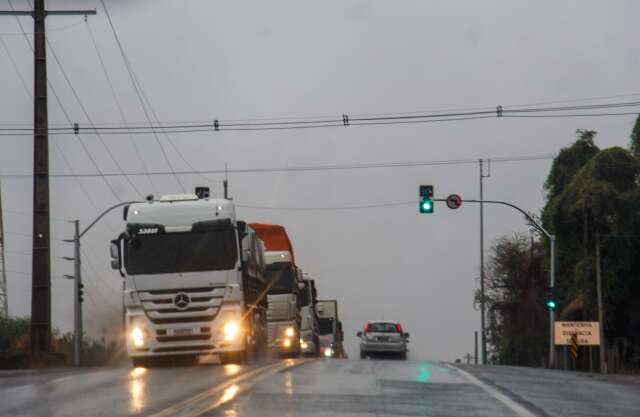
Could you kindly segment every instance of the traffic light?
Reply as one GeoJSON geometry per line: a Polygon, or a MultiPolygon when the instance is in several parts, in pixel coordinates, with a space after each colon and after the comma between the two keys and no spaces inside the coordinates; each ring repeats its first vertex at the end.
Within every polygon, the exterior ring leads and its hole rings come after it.
{"type": "Polygon", "coordinates": [[[82,283],[78,283],[78,301],[79,303],[83,303],[83,296],[84,292],[83,290],[84,286],[82,283]]]}
{"type": "Polygon", "coordinates": [[[419,211],[421,213],[434,213],[434,204],[432,199],[433,195],[433,185],[421,185],[419,188],[419,194],[420,198],[419,211]]]}
{"type": "Polygon", "coordinates": [[[556,297],[554,288],[548,288],[546,300],[546,306],[547,306],[549,310],[553,311],[556,309],[557,305],[556,297]]]}

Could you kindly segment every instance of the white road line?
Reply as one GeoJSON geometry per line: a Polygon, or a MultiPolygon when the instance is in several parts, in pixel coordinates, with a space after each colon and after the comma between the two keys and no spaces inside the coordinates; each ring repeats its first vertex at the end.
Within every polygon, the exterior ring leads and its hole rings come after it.
{"type": "Polygon", "coordinates": [[[505,405],[520,417],[536,417],[536,415],[532,413],[521,405],[508,397],[493,387],[484,383],[471,374],[459,368],[450,365],[449,366],[463,375],[467,379],[474,384],[480,387],[490,395],[505,405]]]}

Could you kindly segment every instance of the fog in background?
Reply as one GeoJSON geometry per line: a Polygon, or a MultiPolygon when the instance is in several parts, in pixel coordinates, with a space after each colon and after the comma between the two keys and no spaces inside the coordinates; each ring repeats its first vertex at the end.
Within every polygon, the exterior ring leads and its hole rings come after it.
{"type": "MultiPolygon", "coordinates": [[[[107,0],[107,6],[136,75],[161,121],[196,121],[422,111],[513,105],[640,92],[640,52],[637,21],[640,3],[633,1],[504,2],[494,1],[233,1],[107,0]]],[[[473,293],[479,286],[479,209],[469,202],[455,212],[438,203],[432,216],[418,214],[417,195],[419,184],[433,184],[437,198],[456,192],[464,198],[478,198],[478,163],[468,164],[307,172],[231,173],[229,191],[238,205],[275,207],[281,209],[238,208],[239,216],[247,221],[283,224],[288,229],[299,265],[317,281],[320,298],[337,298],[350,355],[357,354],[356,333],[367,319],[398,319],[410,333],[412,357],[451,360],[473,351],[473,332],[479,329],[479,312],[473,307],[473,293]],[[281,208],[327,208],[413,201],[417,204],[353,210],[285,210],[281,208]]],[[[576,128],[596,129],[599,147],[627,146],[634,116],[604,118],[492,119],[419,124],[274,131],[171,134],[171,140],[187,161],[180,157],[164,135],[159,135],[175,170],[274,167],[381,162],[420,161],[554,154],[574,141],[576,128]]],[[[98,7],[97,17],[48,17],[49,41],[94,123],[123,123],[87,29],[92,30],[128,123],[146,121],[102,8],[94,1],[49,1],[48,8],[98,7]]],[[[101,210],[118,202],[101,178],[51,178],[53,322],[62,332],[72,329],[72,284],[62,276],[72,272],[72,264],[60,258],[72,255],[72,246],[59,240],[71,237],[72,225],[64,220],[77,218],[86,226],[101,210]]],[[[112,337],[119,330],[121,278],[109,268],[108,244],[124,227],[120,210],[113,212],[83,239],[86,329],[92,337],[112,337]]],[[[32,179],[1,177],[10,315],[30,314],[32,179]]],[[[4,46],[0,45],[0,124],[32,123],[32,54],[13,16],[0,18],[0,34],[27,85],[23,85],[4,46]]],[[[548,160],[492,163],[484,197],[507,201],[536,212],[544,205],[543,184],[552,161],[548,160]]],[[[169,169],[153,135],[102,137],[125,172],[164,171],[169,169]]],[[[76,174],[97,172],[75,135],[50,136],[51,173],[70,173],[66,157],[76,174]]],[[[0,174],[29,173],[32,169],[32,137],[4,136],[0,138],[0,174]]],[[[528,231],[521,215],[508,208],[486,206],[486,244],[504,234],[528,231]]],[[[87,125],[87,121],[49,50],[48,76],[71,120],[87,125]]],[[[173,176],[130,177],[142,194],[180,193],[181,189],[173,176]]],[[[102,172],[119,172],[95,134],[80,136],[102,172]]],[[[223,175],[180,175],[186,189],[207,184],[220,197],[223,175]]],[[[123,178],[107,179],[121,201],[141,198],[123,178]]],[[[49,90],[49,119],[53,126],[67,121],[49,90]]],[[[33,30],[32,18],[19,18],[29,33],[33,30]]],[[[27,2],[13,0],[16,8],[28,8],[27,2]]]]}

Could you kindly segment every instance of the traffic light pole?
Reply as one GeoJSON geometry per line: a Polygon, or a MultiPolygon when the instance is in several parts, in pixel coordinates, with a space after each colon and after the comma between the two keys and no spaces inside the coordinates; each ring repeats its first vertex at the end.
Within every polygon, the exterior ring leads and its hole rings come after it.
{"type": "Polygon", "coordinates": [[[74,366],[78,367],[81,363],[81,358],[83,331],[82,306],[81,296],[82,291],[81,264],[80,253],[79,220],[74,220],[74,236],[73,240],[74,246],[74,326],[74,366]]]}
{"type": "MultiPolygon", "coordinates": [[[[508,206],[518,211],[525,216],[535,229],[544,234],[550,240],[550,267],[549,288],[555,288],[556,262],[556,237],[543,228],[543,226],[524,210],[513,204],[504,201],[490,200],[461,199],[456,206],[451,208],[457,208],[463,202],[481,203],[481,208],[483,204],[495,204],[508,206]]],[[[556,363],[555,352],[555,337],[554,333],[555,321],[555,311],[550,307],[549,312],[549,368],[554,368],[556,363]]],[[[449,199],[438,199],[434,198],[433,201],[438,201],[447,202],[449,199]]]]}

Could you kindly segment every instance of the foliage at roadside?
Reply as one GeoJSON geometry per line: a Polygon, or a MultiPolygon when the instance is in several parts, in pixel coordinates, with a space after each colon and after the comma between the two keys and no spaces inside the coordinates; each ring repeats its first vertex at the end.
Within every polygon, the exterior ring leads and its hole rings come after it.
{"type": "Polygon", "coordinates": [[[546,271],[547,259],[543,245],[532,237],[521,234],[517,234],[510,237],[503,237],[497,240],[492,247],[487,269],[485,290],[488,316],[488,341],[494,348],[494,362],[505,364],[531,366],[539,365],[545,350],[545,341],[548,334],[546,327],[547,320],[543,304],[547,283],[546,271]]]}
{"type": "MultiPolygon", "coordinates": [[[[597,321],[596,272],[596,241],[600,242],[605,322],[605,335],[610,345],[617,340],[623,340],[624,349],[640,349],[640,242],[640,115],[631,132],[630,149],[615,147],[600,150],[594,142],[596,131],[578,129],[575,144],[561,150],[554,160],[544,187],[548,198],[542,212],[542,221],[546,229],[556,235],[557,247],[557,262],[556,283],[559,319],[597,321]]],[[[491,321],[489,331],[494,352],[499,362],[511,364],[539,364],[547,349],[548,320],[544,318],[544,295],[548,281],[548,271],[543,260],[548,258],[548,242],[544,239],[533,247],[534,256],[528,261],[525,256],[526,250],[522,236],[500,238],[491,250],[487,277],[490,289],[486,298],[491,321]],[[538,255],[543,266],[534,272],[528,272],[538,255]]],[[[640,358],[633,352],[628,360],[639,362],[633,366],[640,366],[640,358]]]]}
{"type": "MultiPolygon", "coordinates": [[[[26,366],[27,362],[23,360],[30,352],[30,320],[27,316],[23,318],[0,318],[0,368],[26,366]]],[[[82,347],[82,365],[87,366],[101,366],[117,360],[122,355],[122,350],[115,341],[107,342],[103,340],[99,341],[90,339],[84,336],[82,347]]],[[[73,361],[73,333],[62,333],[54,329],[52,336],[52,353],[62,355],[66,364],[71,365],[73,361]]]]}

